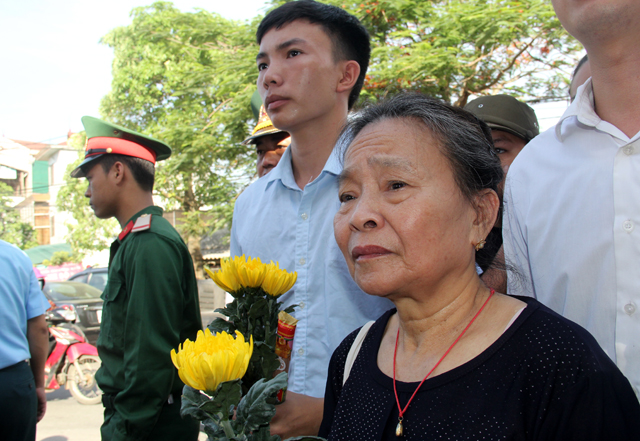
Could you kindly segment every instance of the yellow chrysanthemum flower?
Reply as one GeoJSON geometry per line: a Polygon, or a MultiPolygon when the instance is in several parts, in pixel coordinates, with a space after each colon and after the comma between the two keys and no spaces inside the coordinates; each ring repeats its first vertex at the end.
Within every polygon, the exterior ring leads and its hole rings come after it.
{"type": "Polygon", "coordinates": [[[279,264],[272,261],[270,264],[266,265],[267,268],[265,277],[261,288],[270,295],[276,297],[277,297],[291,289],[297,280],[297,272],[289,273],[285,270],[279,268],[279,264]]]}
{"type": "Polygon", "coordinates": [[[242,255],[238,260],[234,265],[238,282],[244,287],[249,287],[253,288],[262,286],[263,281],[266,273],[267,265],[263,264],[259,258],[254,259],[250,257],[246,258],[242,255]]]}
{"type": "Polygon", "coordinates": [[[242,287],[237,277],[237,273],[235,268],[235,264],[238,263],[239,258],[237,256],[233,259],[222,259],[221,264],[221,269],[215,273],[206,268],[204,269],[207,273],[216,284],[225,291],[230,293],[237,291],[242,287]]]}
{"type": "Polygon", "coordinates": [[[214,392],[220,383],[235,380],[243,377],[246,371],[253,352],[253,337],[250,338],[250,342],[246,342],[244,336],[236,330],[236,338],[225,332],[214,335],[207,329],[203,331],[198,331],[195,343],[187,339],[178,349],[178,353],[172,349],[171,354],[172,361],[178,370],[179,376],[184,383],[196,389],[205,391],[214,392]]]}

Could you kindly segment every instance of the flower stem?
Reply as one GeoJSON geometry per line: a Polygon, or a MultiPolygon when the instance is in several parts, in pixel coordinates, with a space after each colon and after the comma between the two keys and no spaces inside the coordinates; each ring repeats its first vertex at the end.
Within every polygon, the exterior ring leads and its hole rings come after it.
{"type": "Polygon", "coordinates": [[[222,427],[225,433],[226,437],[230,439],[233,437],[235,437],[235,433],[232,428],[230,420],[226,419],[221,421],[220,424],[222,427]]]}

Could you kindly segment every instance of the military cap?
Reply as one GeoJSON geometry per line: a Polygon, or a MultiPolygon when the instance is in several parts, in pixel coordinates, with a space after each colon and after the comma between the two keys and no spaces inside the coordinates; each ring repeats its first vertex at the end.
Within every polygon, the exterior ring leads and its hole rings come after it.
{"type": "Polygon", "coordinates": [[[471,112],[484,121],[491,129],[502,130],[510,133],[523,139],[528,142],[539,134],[539,127],[537,118],[533,109],[529,106],[508,95],[496,95],[492,96],[483,96],[472,101],[467,104],[464,109],[471,112]]]}
{"type": "Polygon", "coordinates": [[[252,144],[255,139],[263,136],[275,134],[280,133],[286,133],[288,132],[275,128],[273,124],[265,110],[263,105],[261,104],[259,114],[258,123],[253,130],[251,135],[245,139],[242,143],[242,145],[252,144]]]}
{"type": "Polygon", "coordinates": [[[171,148],[166,144],[158,140],[126,128],[89,116],[85,116],[81,119],[86,132],[87,140],[85,147],[85,158],[81,164],[71,172],[71,177],[77,178],[86,176],[87,164],[104,155],[111,154],[117,154],[139,158],[149,161],[154,164],[158,161],[166,159],[171,156],[171,148]]]}

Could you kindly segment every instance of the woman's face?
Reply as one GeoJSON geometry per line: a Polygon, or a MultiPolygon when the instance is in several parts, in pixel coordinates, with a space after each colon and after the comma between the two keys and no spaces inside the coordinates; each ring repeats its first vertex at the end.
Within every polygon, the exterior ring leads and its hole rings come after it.
{"type": "Polygon", "coordinates": [[[471,268],[475,271],[474,256],[474,245],[485,237],[478,227],[476,211],[460,191],[448,161],[440,152],[437,141],[426,127],[416,120],[395,118],[382,120],[365,127],[354,140],[346,153],[344,167],[340,179],[339,194],[341,205],[334,219],[335,237],[356,283],[366,292],[373,295],[387,296],[399,292],[429,289],[461,275],[471,268]]]}

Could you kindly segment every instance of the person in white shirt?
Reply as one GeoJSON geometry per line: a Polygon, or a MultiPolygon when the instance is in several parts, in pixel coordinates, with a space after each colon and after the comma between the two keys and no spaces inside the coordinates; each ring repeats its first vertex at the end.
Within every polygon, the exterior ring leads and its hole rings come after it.
{"type": "Polygon", "coordinates": [[[507,179],[505,193],[504,249],[507,262],[518,268],[508,276],[509,293],[535,296],[544,304],[590,331],[602,347],[628,378],[638,395],[640,388],[640,74],[640,3],[636,0],[596,0],[580,2],[573,0],[553,0],[554,8],[564,27],[583,44],[588,53],[592,75],[577,91],[576,98],[556,126],[534,139],[512,164],[507,179]]]}
{"type": "Polygon", "coordinates": [[[591,70],[588,55],[585,55],[578,63],[573,73],[569,89],[569,96],[572,103],[575,100],[578,87],[582,85],[587,79],[591,77],[591,70]]]}
{"type": "Polygon", "coordinates": [[[274,169],[251,185],[239,196],[235,206],[231,235],[231,255],[246,255],[266,261],[278,261],[281,268],[297,272],[297,281],[292,290],[282,296],[284,305],[299,305],[293,315],[299,320],[294,338],[286,401],[279,405],[270,430],[284,439],[294,436],[317,434],[322,417],[324,395],[329,362],[332,352],[351,331],[376,318],[393,306],[387,299],[371,299],[353,281],[333,235],[333,218],[339,207],[338,180],[342,167],[334,149],[348,114],[358,97],[364,81],[370,54],[369,35],[358,19],[337,7],[304,0],[285,4],[267,14],[258,28],[257,37],[260,49],[256,59],[259,72],[257,86],[267,112],[275,127],[290,133],[291,143],[274,169]]]}

